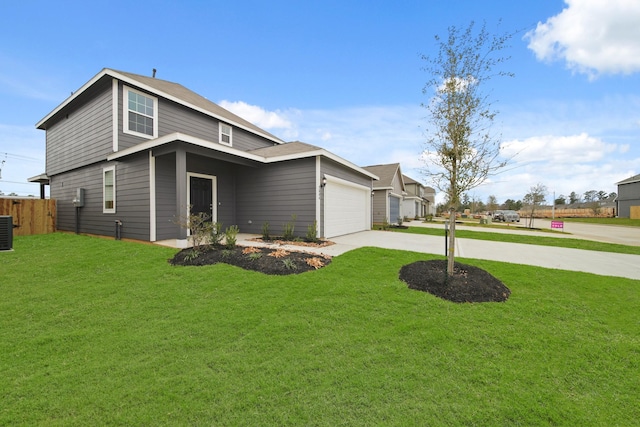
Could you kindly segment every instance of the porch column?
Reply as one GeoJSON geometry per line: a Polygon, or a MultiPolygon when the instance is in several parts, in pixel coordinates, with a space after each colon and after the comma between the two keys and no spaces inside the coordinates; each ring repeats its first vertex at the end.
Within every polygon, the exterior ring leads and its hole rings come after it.
{"type": "MultiPolygon", "coordinates": [[[[178,218],[182,218],[186,215],[188,207],[187,186],[186,152],[183,148],[176,151],[176,213],[178,218]]],[[[179,239],[187,239],[187,229],[180,227],[178,231],[179,239]]]]}

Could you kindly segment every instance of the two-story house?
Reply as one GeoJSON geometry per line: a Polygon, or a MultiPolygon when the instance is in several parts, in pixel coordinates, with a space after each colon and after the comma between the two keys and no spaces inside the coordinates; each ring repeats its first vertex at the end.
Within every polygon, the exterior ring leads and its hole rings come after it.
{"type": "Polygon", "coordinates": [[[406,193],[403,200],[403,215],[411,219],[417,217],[424,217],[435,214],[434,208],[435,196],[435,190],[422,184],[403,174],[403,180],[405,185],[406,193]]]}
{"type": "Polygon", "coordinates": [[[265,221],[269,223],[272,235],[279,233],[283,225],[296,215],[296,234],[305,235],[308,226],[316,221],[319,237],[329,237],[371,229],[371,191],[376,175],[322,148],[299,142],[284,141],[179,84],[155,78],[109,69],[103,69],[35,125],[46,132],[46,171],[44,177],[50,185],[50,196],[57,200],[57,229],[100,235],[113,235],[116,223],[121,224],[121,237],[149,241],[174,240],[177,246],[187,245],[188,231],[178,223],[189,214],[203,212],[224,226],[237,225],[241,232],[260,234],[265,221]]]}

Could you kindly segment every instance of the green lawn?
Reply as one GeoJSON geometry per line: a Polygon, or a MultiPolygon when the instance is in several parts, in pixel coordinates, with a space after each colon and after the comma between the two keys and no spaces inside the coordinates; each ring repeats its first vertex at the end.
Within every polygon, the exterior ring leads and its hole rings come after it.
{"type": "Polygon", "coordinates": [[[166,262],[176,251],[149,245],[58,233],[50,235],[14,238],[14,252],[0,254],[0,425],[222,425],[365,425],[594,426],[637,425],[640,418],[640,324],[638,318],[640,281],[477,260],[461,260],[488,270],[513,290],[507,303],[454,304],[408,288],[397,277],[401,265],[435,256],[399,251],[365,248],[336,257],[330,265],[318,271],[282,277],[267,276],[226,265],[203,267],[172,267],[166,262]]]}
{"type": "MultiPolygon", "coordinates": [[[[536,236],[513,233],[496,233],[481,231],[473,231],[456,229],[456,238],[463,238],[514,243],[530,244],[544,246],[564,247],[568,248],[606,252],[640,255],[640,246],[632,246],[599,242],[581,239],[564,238],[544,236],[536,236]]],[[[390,228],[389,231],[417,234],[440,236],[445,236],[444,226],[441,228],[411,227],[405,229],[401,228],[390,228]]]]}

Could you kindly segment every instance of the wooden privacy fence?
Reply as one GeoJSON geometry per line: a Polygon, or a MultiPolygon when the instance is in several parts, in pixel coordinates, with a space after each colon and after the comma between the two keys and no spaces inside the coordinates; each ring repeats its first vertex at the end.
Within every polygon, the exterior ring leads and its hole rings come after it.
{"type": "Polygon", "coordinates": [[[0,215],[8,215],[13,217],[12,220],[14,225],[13,236],[20,236],[51,233],[55,231],[56,200],[50,199],[33,199],[11,198],[0,198],[0,215]]]}
{"type": "MultiPolygon", "coordinates": [[[[578,208],[574,209],[556,208],[554,212],[550,209],[536,209],[534,212],[534,217],[539,218],[552,218],[554,215],[556,218],[587,217],[616,217],[615,208],[611,207],[599,207],[597,216],[593,209],[587,208],[578,208]]],[[[525,209],[519,211],[520,216],[525,217],[529,217],[530,212],[525,209]]]]}

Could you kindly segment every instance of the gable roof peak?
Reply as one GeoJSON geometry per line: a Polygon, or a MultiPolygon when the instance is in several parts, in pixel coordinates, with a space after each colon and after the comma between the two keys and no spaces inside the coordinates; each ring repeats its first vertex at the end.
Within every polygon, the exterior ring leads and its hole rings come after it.
{"type": "Polygon", "coordinates": [[[45,124],[57,113],[63,109],[84,92],[100,80],[107,76],[147,91],[158,96],[172,101],[191,109],[228,123],[233,126],[240,128],[279,144],[284,143],[281,139],[248,121],[178,83],[153,77],[107,68],[103,68],[102,70],[64,101],[55,109],[36,124],[37,128],[44,129],[45,124]]]}

